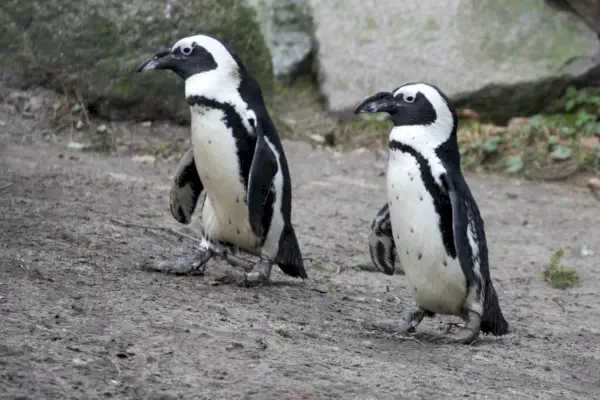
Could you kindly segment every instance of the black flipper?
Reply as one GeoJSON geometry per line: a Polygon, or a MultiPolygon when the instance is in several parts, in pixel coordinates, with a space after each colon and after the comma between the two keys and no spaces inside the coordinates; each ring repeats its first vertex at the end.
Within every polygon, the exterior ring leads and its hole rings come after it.
{"type": "Polygon", "coordinates": [[[452,226],[454,243],[458,259],[469,286],[474,282],[475,276],[473,268],[473,261],[471,258],[467,233],[469,221],[468,220],[467,209],[464,200],[459,197],[452,179],[445,173],[441,178],[446,193],[450,199],[452,211],[452,226]]]}
{"type": "Polygon", "coordinates": [[[250,225],[254,233],[257,237],[262,238],[266,232],[264,232],[263,221],[264,210],[267,198],[272,189],[272,184],[278,169],[277,159],[267,142],[259,120],[256,123],[255,130],[257,138],[254,154],[249,174],[247,193],[247,201],[250,225]]]}
{"type": "Polygon", "coordinates": [[[397,272],[400,276],[405,274],[396,255],[396,248],[393,235],[388,202],[378,211],[371,225],[371,232],[369,235],[369,251],[372,262],[379,271],[389,275],[393,275],[397,272]]]}
{"type": "MultiPolygon", "coordinates": [[[[473,261],[467,234],[469,227],[469,220],[473,223],[474,235],[478,241],[479,251],[479,264],[482,281],[480,285],[484,295],[483,313],[480,328],[482,332],[500,336],[508,333],[509,329],[508,323],[503,316],[495,289],[490,276],[487,246],[483,224],[478,208],[462,175],[454,171],[455,178],[451,179],[448,174],[442,175],[443,184],[452,204],[453,234],[455,246],[460,264],[468,283],[474,282],[476,278],[473,268],[473,261]],[[463,194],[462,198],[458,195],[459,191],[463,194]]],[[[452,172],[449,166],[445,165],[447,171],[452,172]]]]}
{"type": "Polygon", "coordinates": [[[192,147],[184,155],[179,163],[174,177],[174,181],[170,193],[170,210],[174,218],[179,222],[183,224],[189,224],[197,203],[199,197],[203,191],[204,187],[197,172],[192,147]]]}
{"type": "Polygon", "coordinates": [[[302,256],[294,229],[291,225],[286,225],[284,228],[280,237],[279,249],[276,261],[281,270],[286,274],[293,277],[299,277],[303,279],[307,279],[307,274],[304,267],[302,256]]]}

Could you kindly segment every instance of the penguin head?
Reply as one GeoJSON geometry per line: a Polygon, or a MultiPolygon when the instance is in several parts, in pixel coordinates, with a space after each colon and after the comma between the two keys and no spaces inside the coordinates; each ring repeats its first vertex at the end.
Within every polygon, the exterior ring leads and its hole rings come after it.
{"type": "Polygon", "coordinates": [[[241,75],[246,74],[246,69],[241,60],[223,43],[210,35],[195,35],[178,40],[172,47],[158,51],[150,58],[141,64],[137,72],[152,70],[170,70],[174,72],[186,82],[186,97],[190,95],[205,95],[207,91],[220,87],[224,89],[233,84],[236,88],[239,84],[241,75]]]}
{"type": "Polygon", "coordinates": [[[456,112],[452,104],[444,93],[436,85],[420,82],[418,83],[407,83],[389,92],[380,92],[364,100],[355,110],[354,114],[384,112],[389,114],[396,128],[409,127],[421,127],[426,128],[430,136],[438,145],[445,142],[456,134],[456,128],[458,120],[456,112]]]}

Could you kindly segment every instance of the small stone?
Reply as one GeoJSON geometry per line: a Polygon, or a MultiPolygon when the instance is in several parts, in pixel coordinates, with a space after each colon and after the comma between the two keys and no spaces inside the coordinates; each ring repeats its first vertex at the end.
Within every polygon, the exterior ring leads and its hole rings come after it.
{"type": "Polygon", "coordinates": [[[600,190],[600,177],[593,177],[588,180],[588,187],[591,189],[600,190]]]}
{"type": "Polygon", "coordinates": [[[83,121],[79,120],[78,120],[75,127],[76,127],[77,130],[81,130],[84,126],[84,125],[83,121]]]}
{"type": "Polygon", "coordinates": [[[156,157],[155,157],[151,155],[135,155],[132,157],[132,161],[141,164],[155,164],[156,162],[156,157]]]}
{"type": "Polygon", "coordinates": [[[141,123],[141,126],[144,127],[149,127],[153,124],[152,123],[151,121],[145,121],[141,123]]]}
{"type": "Polygon", "coordinates": [[[68,143],[67,148],[77,150],[82,150],[86,148],[87,146],[84,144],[77,142],[72,141],[68,143]]]}

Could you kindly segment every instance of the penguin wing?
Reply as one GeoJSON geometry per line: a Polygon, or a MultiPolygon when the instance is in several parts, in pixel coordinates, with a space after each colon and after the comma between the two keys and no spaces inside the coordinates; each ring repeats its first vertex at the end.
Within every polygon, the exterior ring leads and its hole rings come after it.
{"type": "Polygon", "coordinates": [[[203,191],[204,187],[197,172],[192,147],[184,155],[177,167],[170,193],[170,210],[174,218],[179,222],[183,224],[189,224],[197,203],[199,197],[203,191]]]}
{"type": "Polygon", "coordinates": [[[271,191],[273,181],[279,167],[276,156],[267,141],[262,126],[260,119],[257,119],[255,129],[257,139],[249,175],[247,193],[247,201],[250,225],[255,235],[262,239],[263,235],[263,222],[264,210],[267,199],[271,191]]]}
{"type": "Polygon", "coordinates": [[[441,178],[443,184],[443,188],[450,199],[452,211],[452,228],[455,248],[460,265],[466,278],[469,283],[473,282],[474,278],[474,268],[472,256],[468,235],[470,210],[467,201],[470,196],[470,192],[464,180],[456,177],[461,176],[460,172],[456,172],[447,167],[448,173],[442,175],[441,178]]]}
{"type": "Polygon", "coordinates": [[[405,274],[398,260],[396,260],[396,249],[394,241],[388,203],[386,203],[378,212],[371,225],[371,232],[369,236],[369,251],[372,262],[379,271],[392,276],[396,271],[401,275],[405,274]]]}

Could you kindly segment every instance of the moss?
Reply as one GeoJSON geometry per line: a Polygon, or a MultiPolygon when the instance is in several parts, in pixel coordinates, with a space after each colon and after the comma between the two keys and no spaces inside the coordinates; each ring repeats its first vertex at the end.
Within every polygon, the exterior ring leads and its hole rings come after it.
{"type": "Polygon", "coordinates": [[[3,57],[0,61],[0,80],[11,85],[27,86],[39,84],[59,90],[80,92],[86,102],[106,116],[117,118],[149,118],[160,117],[187,119],[188,110],[182,96],[184,84],[172,74],[137,74],[135,70],[143,60],[157,50],[171,45],[180,38],[200,33],[212,34],[227,42],[239,55],[262,86],[265,96],[269,97],[273,90],[272,61],[253,11],[236,0],[187,0],[175,2],[170,11],[166,13],[164,1],[149,1],[87,0],[76,2],[61,0],[49,0],[42,6],[35,0],[4,0],[0,8],[0,47],[14,57],[3,57]]]}
{"type": "Polygon", "coordinates": [[[560,289],[565,289],[574,285],[579,279],[576,269],[561,265],[560,261],[564,255],[564,249],[561,248],[553,254],[548,265],[544,271],[544,279],[550,283],[552,287],[560,289]]]}
{"type": "Polygon", "coordinates": [[[487,41],[488,45],[482,48],[488,59],[502,62],[507,59],[521,58],[527,61],[534,61],[539,69],[539,62],[543,60],[545,69],[549,73],[554,73],[566,60],[586,54],[588,47],[581,29],[582,24],[575,18],[564,18],[564,15],[543,4],[543,0],[506,0],[502,1],[489,0],[474,2],[472,12],[480,18],[485,17],[492,24],[502,27],[514,26],[516,21],[519,26],[501,40],[495,37],[487,41]]]}

